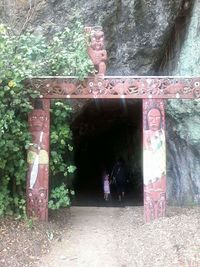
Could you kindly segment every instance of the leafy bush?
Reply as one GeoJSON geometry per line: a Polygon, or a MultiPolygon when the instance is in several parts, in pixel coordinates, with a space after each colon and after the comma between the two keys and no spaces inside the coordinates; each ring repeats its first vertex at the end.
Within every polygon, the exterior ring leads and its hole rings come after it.
{"type": "MultiPolygon", "coordinates": [[[[49,43],[44,37],[27,33],[17,36],[11,34],[5,26],[0,24],[0,215],[13,212],[18,213],[24,209],[22,206],[25,195],[25,185],[27,166],[26,156],[30,141],[30,135],[28,131],[28,113],[32,110],[31,99],[38,97],[38,92],[34,91],[30,88],[24,88],[24,80],[28,77],[43,75],[76,75],[81,79],[87,76],[93,69],[91,62],[87,55],[86,45],[83,28],[81,24],[77,23],[72,30],[67,28],[64,31],[55,35],[49,43]]],[[[67,147],[69,155],[73,147],[68,142],[71,138],[71,133],[66,119],[72,110],[67,103],[55,101],[52,108],[54,122],[52,127],[51,140],[52,149],[50,166],[52,175],[67,176],[74,168],[68,160],[65,151],[67,147]]]]}
{"type": "Polygon", "coordinates": [[[64,101],[58,101],[54,100],[52,104],[51,129],[51,146],[50,169],[50,179],[51,187],[56,187],[63,183],[68,187],[66,188],[72,188],[72,180],[73,176],[72,175],[77,168],[73,165],[73,153],[72,138],[72,134],[69,126],[70,124],[72,109],[68,102],[64,101]]]}
{"type": "Polygon", "coordinates": [[[49,208],[54,210],[58,209],[62,207],[66,207],[70,206],[71,202],[71,198],[70,197],[75,194],[73,190],[68,189],[65,184],[63,184],[59,187],[57,187],[51,191],[50,199],[49,204],[49,208]]]}

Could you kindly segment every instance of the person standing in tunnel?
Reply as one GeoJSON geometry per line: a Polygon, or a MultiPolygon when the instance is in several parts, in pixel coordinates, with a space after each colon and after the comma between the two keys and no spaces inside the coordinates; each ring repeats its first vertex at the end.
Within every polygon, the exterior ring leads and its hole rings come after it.
{"type": "Polygon", "coordinates": [[[125,195],[126,180],[127,180],[126,176],[126,172],[124,160],[121,158],[119,159],[118,159],[113,169],[112,174],[112,180],[113,184],[115,184],[118,196],[118,200],[121,202],[125,195]]]}
{"type": "Polygon", "coordinates": [[[110,198],[110,185],[109,174],[105,172],[103,176],[103,180],[104,194],[104,198],[107,202],[110,198]]]}

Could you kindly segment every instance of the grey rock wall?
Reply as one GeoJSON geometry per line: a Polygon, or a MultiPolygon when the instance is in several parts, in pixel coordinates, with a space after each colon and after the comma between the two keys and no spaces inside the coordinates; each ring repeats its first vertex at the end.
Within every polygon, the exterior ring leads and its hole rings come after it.
{"type": "MultiPolygon", "coordinates": [[[[168,182],[168,199],[170,204],[200,204],[200,179],[199,175],[200,171],[200,100],[174,100],[172,101],[168,101],[167,106],[167,152],[168,166],[167,170],[168,182]]],[[[200,76],[200,39],[199,35],[200,25],[200,2],[196,0],[194,4],[190,19],[188,22],[186,36],[180,47],[178,55],[174,54],[175,67],[170,70],[169,74],[185,76],[200,76]]]]}
{"type": "Polygon", "coordinates": [[[81,16],[84,25],[102,25],[104,29],[106,37],[106,45],[109,57],[108,66],[108,74],[119,75],[119,74],[128,75],[139,75],[156,74],[163,56],[164,51],[175,21],[182,11],[183,7],[183,0],[111,0],[103,1],[91,0],[87,1],[81,0],[77,1],[65,0],[31,0],[27,1],[23,0],[0,0],[3,7],[0,13],[3,21],[6,21],[18,32],[25,28],[32,28],[35,32],[45,34],[50,34],[61,29],[81,16]]]}

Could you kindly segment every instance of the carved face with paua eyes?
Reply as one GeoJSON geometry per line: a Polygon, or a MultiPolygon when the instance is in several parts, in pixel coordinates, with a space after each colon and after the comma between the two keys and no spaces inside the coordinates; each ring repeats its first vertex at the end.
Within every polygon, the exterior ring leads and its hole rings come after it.
{"type": "Polygon", "coordinates": [[[47,193],[47,189],[41,188],[39,189],[33,189],[35,190],[29,189],[28,192],[28,199],[29,211],[31,216],[35,216],[41,219],[46,220],[47,218],[47,210],[48,200],[47,193]]]}
{"type": "Polygon", "coordinates": [[[43,130],[45,123],[47,120],[46,112],[44,110],[40,109],[36,109],[32,111],[29,117],[29,122],[30,130],[33,131],[39,131],[43,130]]]}
{"type": "Polygon", "coordinates": [[[93,49],[98,51],[103,50],[104,44],[104,32],[102,31],[94,31],[91,35],[91,46],[93,49]]]}

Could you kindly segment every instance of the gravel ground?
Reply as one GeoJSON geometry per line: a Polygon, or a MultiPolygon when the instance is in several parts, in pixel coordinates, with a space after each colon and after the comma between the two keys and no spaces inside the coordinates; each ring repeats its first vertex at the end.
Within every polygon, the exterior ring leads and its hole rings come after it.
{"type": "Polygon", "coordinates": [[[67,230],[63,235],[61,241],[56,241],[52,243],[52,248],[49,254],[43,257],[38,264],[39,267],[109,267],[163,267],[189,267],[193,266],[200,267],[200,207],[187,208],[168,207],[167,217],[148,224],[144,224],[143,217],[143,207],[130,207],[122,208],[100,207],[72,207],[70,221],[69,219],[67,230]]]}
{"type": "Polygon", "coordinates": [[[149,266],[159,267],[196,266],[200,266],[200,217],[199,208],[174,208],[170,207],[168,211],[167,217],[148,224],[143,224],[141,213],[141,209],[138,209],[136,213],[133,208],[128,208],[122,213],[118,222],[118,229],[121,234],[124,233],[125,238],[122,238],[120,243],[121,257],[126,260],[126,266],[151,267],[149,266]]]}
{"type": "Polygon", "coordinates": [[[12,217],[0,218],[0,267],[35,267],[37,262],[43,254],[47,254],[52,244],[52,240],[60,240],[65,232],[67,232],[68,221],[67,221],[70,217],[70,209],[64,209],[57,212],[50,213],[49,224],[44,224],[38,223],[35,221],[31,221],[17,220],[12,217]]]}

